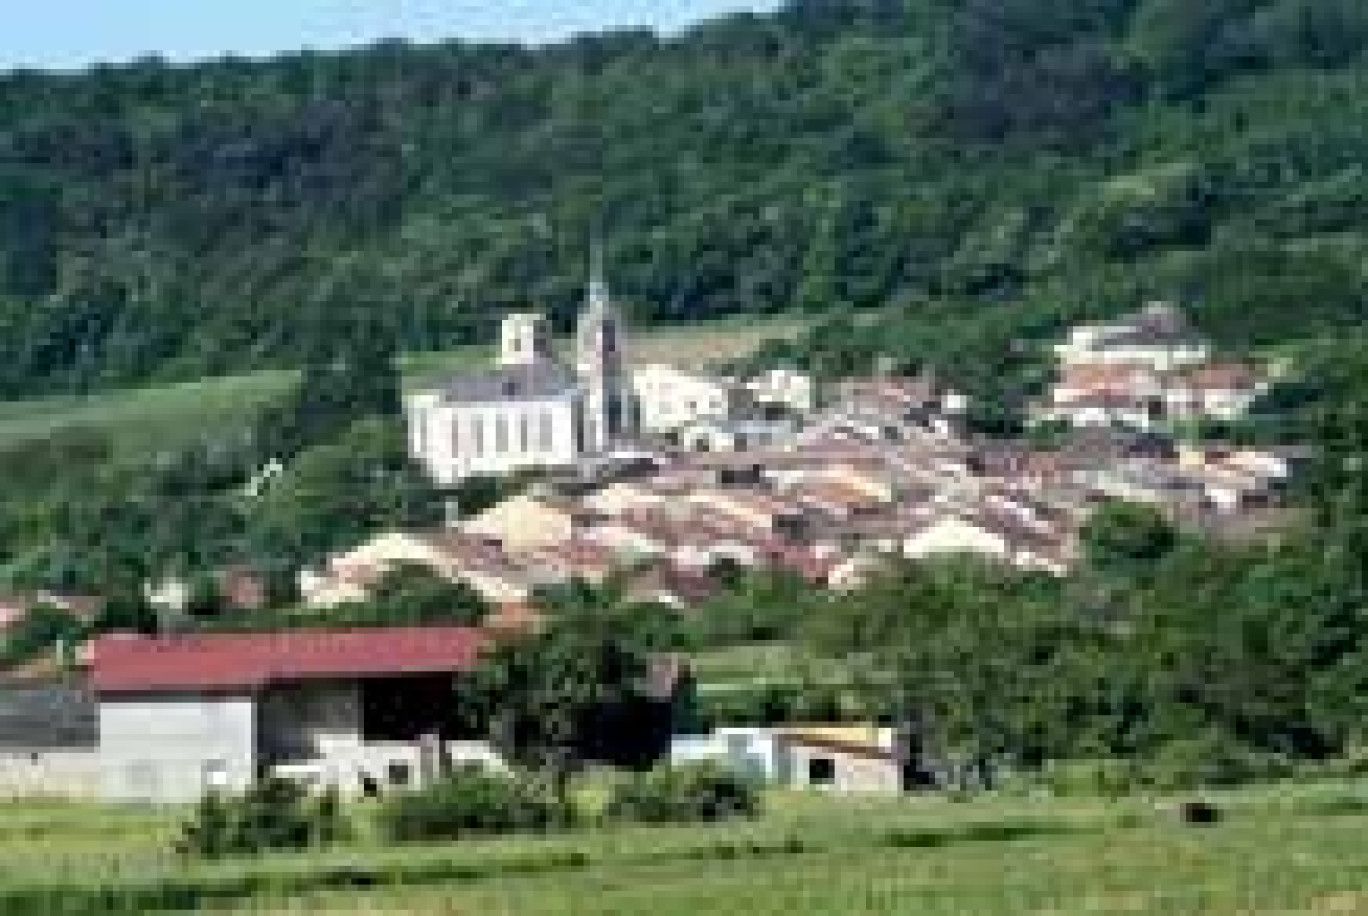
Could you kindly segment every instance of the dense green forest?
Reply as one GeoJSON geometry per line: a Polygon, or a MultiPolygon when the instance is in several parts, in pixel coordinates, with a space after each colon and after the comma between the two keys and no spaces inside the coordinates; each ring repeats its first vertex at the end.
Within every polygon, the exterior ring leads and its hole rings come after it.
{"type": "Polygon", "coordinates": [[[1364,217],[1368,212],[1368,9],[1359,0],[795,0],[775,15],[734,15],[667,40],[642,31],[587,37],[552,47],[386,44],[362,50],[174,66],[152,59],[75,74],[15,72],[0,76],[0,397],[82,390],[299,362],[302,339],[323,347],[346,331],[356,310],[382,316],[403,350],[437,349],[485,336],[499,311],[533,302],[568,322],[581,287],[590,238],[603,237],[615,283],[643,320],[672,321],[795,310],[824,315],[869,308],[903,322],[910,356],[945,325],[974,352],[1048,329],[1067,316],[1129,308],[1140,295],[1173,295],[1198,310],[1201,324],[1231,345],[1263,344],[1357,323],[1364,313],[1364,217]]]}

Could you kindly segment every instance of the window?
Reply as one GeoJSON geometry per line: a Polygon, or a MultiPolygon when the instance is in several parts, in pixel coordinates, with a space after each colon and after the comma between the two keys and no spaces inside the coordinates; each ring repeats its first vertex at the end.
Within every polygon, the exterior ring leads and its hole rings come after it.
{"type": "Polygon", "coordinates": [[[519,413],[519,449],[522,454],[527,454],[532,451],[531,440],[531,419],[528,413],[524,411],[519,413]]]}
{"type": "Polygon", "coordinates": [[[507,453],[509,449],[507,417],[502,413],[498,413],[495,418],[495,442],[494,449],[496,454],[503,454],[507,453]]]}
{"type": "Polygon", "coordinates": [[[407,762],[390,762],[387,767],[387,779],[390,785],[400,787],[409,785],[412,778],[412,768],[407,762]]]}
{"type": "Polygon", "coordinates": [[[228,784],[228,769],[227,762],[221,759],[214,759],[203,762],[203,784],[206,789],[214,790],[226,788],[228,784]]]}
{"type": "Polygon", "coordinates": [[[471,419],[471,423],[473,443],[473,454],[478,457],[483,455],[485,450],[484,427],[483,417],[479,415],[474,415],[471,419]]]}
{"type": "Polygon", "coordinates": [[[540,451],[547,453],[553,452],[554,447],[553,413],[548,409],[541,412],[539,418],[540,451]]]}
{"type": "Polygon", "coordinates": [[[459,455],[461,443],[459,419],[454,419],[451,424],[450,433],[450,447],[452,455],[459,455]]]}
{"type": "Polygon", "coordinates": [[[125,772],[125,778],[129,796],[136,799],[147,800],[156,800],[160,798],[161,785],[159,770],[155,763],[148,761],[136,761],[128,765],[125,772]]]}
{"type": "Polygon", "coordinates": [[[836,781],[836,764],[833,758],[818,757],[808,760],[808,783],[812,786],[833,786],[836,781]]]}

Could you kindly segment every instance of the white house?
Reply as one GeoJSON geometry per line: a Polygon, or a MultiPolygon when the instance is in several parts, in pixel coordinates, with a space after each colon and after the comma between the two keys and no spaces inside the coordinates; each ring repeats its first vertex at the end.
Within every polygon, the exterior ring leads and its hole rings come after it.
{"type": "Polygon", "coordinates": [[[790,368],[776,368],[763,373],[747,382],[746,386],[756,404],[781,406],[801,414],[808,413],[816,409],[816,387],[812,376],[790,368]]]}
{"type": "Polygon", "coordinates": [[[1270,383],[1248,367],[1234,364],[1204,366],[1183,374],[1170,385],[1165,393],[1169,413],[1176,418],[1186,419],[1204,417],[1222,420],[1235,420],[1244,416],[1259,398],[1267,392],[1270,383]]]}
{"type": "Polygon", "coordinates": [[[642,431],[652,434],[666,434],[697,422],[724,421],[731,417],[740,405],[737,387],[732,381],[666,365],[647,365],[635,370],[632,375],[632,386],[642,431]]]}
{"type": "Polygon", "coordinates": [[[1210,358],[1210,347],[1190,333],[1179,311],[1167,303],[1152,303],[1139,313],[1114,322],[1078,326],[1072,330],[1068,340],[1055,348],[1056,355],[1064,366],[1087,365],[1120,365],[1141,366],[1157,372],[1165,372],[1203,364],[1210,358]]]}
{"type": "Polygon", "coordinates": [[[672,744],[670,758],[673,764],[712,762],[757,780],[794,789],[856,793],[900,793],[907,787],[904,770],[895,749],[895,732],[891,728],[868,725],[847,726],[811,726],[776,728],[723,728],[706,735],[677,737],[672,744]]]}

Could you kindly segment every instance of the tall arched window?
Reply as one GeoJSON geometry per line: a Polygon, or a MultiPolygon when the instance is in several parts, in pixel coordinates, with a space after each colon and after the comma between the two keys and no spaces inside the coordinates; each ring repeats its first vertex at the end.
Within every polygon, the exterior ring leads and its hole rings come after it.
{"type": "Polygon", "coordinates": [[[542,409],[539,414],[539,450],[543,453],[548,454],[554,451],[554,437],[553,414],[550,409],[542,409]]]}
{"type": "Polygon", "coordinates": [[[509,449],[507,417],[505,413],[499,412],[495,417],[495,443],[494,447],[496,454],[506,454],[509,449]]]}

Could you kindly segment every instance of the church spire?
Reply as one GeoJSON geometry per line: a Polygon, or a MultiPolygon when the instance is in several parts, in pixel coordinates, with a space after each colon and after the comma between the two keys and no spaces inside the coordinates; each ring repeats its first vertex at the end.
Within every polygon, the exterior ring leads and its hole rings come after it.
{"type": "Polygon", "coordinates": [[[590,273],[588,287],[588,309],[597,311],[608,308],[611,304],[611,299],[605,277],[603,250],[601,240],[596,239],[592,244],[591,255],[590,273]]]}
{"type": "Polygon", "coordinates": [[[586,452],[603,454],[630,433],[631,417],[626,363],[622,349],[623,343],[621,320],[613,303],[604,274],[602,247],[594,242],[585,309],[580,318],[577,336],[577,370],[585,396],[583,406],[583,442],[586,452]]]}

